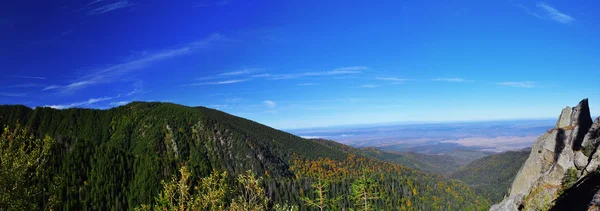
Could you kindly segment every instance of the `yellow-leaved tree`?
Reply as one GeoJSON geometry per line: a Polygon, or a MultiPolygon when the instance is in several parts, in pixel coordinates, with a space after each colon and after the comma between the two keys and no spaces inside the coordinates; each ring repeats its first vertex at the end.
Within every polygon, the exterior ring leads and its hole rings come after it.
{"type": "Polygon", "coordinates": [[[12,129],[5,127],[0,138],[0,210],[46,210],[51,209],[56,200],[54,197],[48,195],[54,190],[48,190],[54,186],[40,185],[48,180],[49,173],[47,165],[49,163],[51,150],[55,142],[48,135],[43,139],[37,138],[19,125],[12,129]]]}

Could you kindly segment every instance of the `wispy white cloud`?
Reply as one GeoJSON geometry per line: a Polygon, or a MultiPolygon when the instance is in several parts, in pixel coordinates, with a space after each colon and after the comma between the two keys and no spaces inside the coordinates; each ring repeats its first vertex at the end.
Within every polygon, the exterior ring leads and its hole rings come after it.
{"type": "Polygon", "coordinates": [[[361,85],[360,88],[375,88],[382,87],[380,85],[366,84],[365,85],[361,85]]]}
{"type": "MultiPolygon", "coordinates": [[[[122,0],[124,1],[120,1],[113,3],[104,5],[91,10],[86,14],[90,15],[98,15],[113,11],[115,10],[129,7],[134,6],[134,4],[126,0],[122,0]]],[[[87,5],[89,5],[93,3],[97,3],[99,1],[96,1],[89,4],[87,5]]]]}
{"type": "Polygon", "coordinates": [[[43,91],[56,89],[61,88],[61,86],[55,85],[51,85],[49,86],[48,86],[41,90],[43,90],[43,91]]]}
{"type": "Polygon", "coordinates": [[[8,76],[16,78],[32,79],[41,80],[45,80],[48,78],[36,76],[31,76],[15,75],[8,75],[8,76]]]}
{"type": "Polygon", "coordinates": [[[86,106],[91,105],[96,103],[110,100],[114,98],[115,97],[104,97],[100,98],[92,98],[85,101],[77,102],[68,104],[56,105],[46,105],[43,107],[48,107],[56,109],[64,109],[76,107],[86,106]]]}
{"type": "Polygon", "coordinates": [[[224,76],[233,76],[249,74],[258,70],[259,69],[246,69],[246,68],[241,70],[235,71],[222,73],[219,75],[224,76]]]}
{"type": "Polygon", "coordinates": [[[26,93],[20,93],[4,92],[0,92],[0,96],[11,97],[25,97],[26,95],[26,93]]]}
{"type": "Polygon", "coordinates": [[[576,19],[574,18],[561,12],[544,2],[540,3],[537,3],[536,6],[541,9],[544,13],[546,17],[550,18],[550,19],[560,23],[566,24],[570,23],[576,19]]]}
{"type": "Polygon", "coordinates": [[[318,84],[315,83],[303,83],[299,84],[296,85],[300,86],[313,86],[318,84]]]}
{"type": "Polygon", "coordinates": [[[399,82],[403,82],[408,80],[404,78],[390,77],[378,77],[374,79],[377,80],[388,81],[399,82]]]}
{"type": "Polygon", "coordinates": [[[133,71],[143,69],[157,62],[169,59],[190,53],[198,49],[205,48],[215,42],[219,41],[226,40],[224,37],[218,34],[213,34],[202,40],[186,44],[186,45],[174,48],[164,50],[153,53],[144,54],[143,56],[121,63],[93,70],[91,74],[83,76],[74,82],[66,85],[53,85],[45,88],[42,90],[50,90],[57,89],[64,93],[69,93],[88,86],[113,82],[122,78],[123,75],[133,71]]]}
{"type": "Polygon", "coordinates": [[[89,6],[93,4],[98,3],[103,1],[105,0],[95,0],[87,4],[89,6]]]}
{"type": "Polygon", "coordinates": [[[267,100],[263,101],[263,104],[269,108],[275,108],[277,106],[275,102],[270,100],[267,100]]]}
{"type": "Polygon", "coordinates": [[[436,81],[449,82],[454,82],[458,83],[465,82],[473,82],[473,80],[468,80],[463,78],[455,77],[439,77],[441,78],[436,78],[432,79],[432,81],[436,81]]]}
{"type": "Polygon", "coordinates": [[[368,70],[368,67],[364,66],[350,66],[348,67],[343,67],[334,69],[329,71],[313,72],[307,72],[292,74],[288,74],[274,75],[270,78],[276,80],[289,79],[306,77],[319,76],[331,76],[340,75],[359,74],[364,72],[362,71],[368,70]]]}
{"type": "Polygon", "coordinates": [[[352,66],[348,67],[344,67],[333,69],[335,70],[320,72],[309,72],[303,74],[306,76],[319,76],[336,75],[355,74],[362,73],[363,71],[368,69],[368,67],[364,66],[352,66]]]}
{"type": "Polygon", "coordinates": [[[197,83],[182,85],[183,86],[191,86],[208,85],[216,85],[231,84],[244,82],[250,80],[248,79],[233,79],[231,80],[217,81],[209,82],[197,83]]]}
{"type": "Polygon", "coordinates": [[[545,19],[542,16],[533,11],[527,7],[521,4],[517,4],[516,6],[524,10],[527,14],[540,19],[545,19]]]}
{"type": "Polygon", "coordinates": [[[140,89],[136,89],[138,88],[135,89],[127,94],[127,96],[129,96],[137,94],[142,92],[142,90],[140,89]]]}
{"type": "Polygon", "coordinates": [[[362,71],[370,69],[366,66],[348,66],[346,67],[342,67],[334,69],[333,71],[362,71]]]}
{"type": "Polygon", "coordinates": [[[272,75],[270,74],[260,74],[256,75],[252,75],[251,77],[256,78],[260,78],[269,77],[272,75]]]}
{"type": "Polygon", "coordinates": [[[118,102],[113,102],[109,103],[109,105],[114,106],[120,106],[125,105],[131,102],[132,101],[116,101],[118,102]]]}
{"type": "Polygon", "coordinates": [[[537,10],[533,10],[528,7],[521,4],[515,5],[518,7],[524,10],[527,14],[537,18],[539,19],[548,20],[546,19],[552,20],[559,23],[567,24],[572,22],[576,20],[576,19],[570,16],[559,11],[545,2],[541,2],[536,4],[537,10]]]}
{"type": "Polygon", "coordinates": [[[497,85],[513,87],[522,88],[533,88],[538,86],[538,83],[534,81],[523,81],[519,82],[500,82],[496,83],[497,85]]]}

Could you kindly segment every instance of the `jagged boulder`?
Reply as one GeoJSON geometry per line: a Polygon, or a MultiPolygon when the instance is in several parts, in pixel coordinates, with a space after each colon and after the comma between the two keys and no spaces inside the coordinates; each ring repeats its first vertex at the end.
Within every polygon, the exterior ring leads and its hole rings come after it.
{"type": "MultiPolygon", "coordinates": [[[[588,132],[585,136],[582,142],[582,146],[584,149],[584,153],[591,153],[593,152],[600,142],[600,117],[598,117],[591,126],[588,132]]],[[[585,155],[590,156],[590,154],[585,155]]]]}
{"type": "Polygon", "coordinates": [[[600,122],[593,123],[590,114],[588,100],[584,99],[576,106],[563,109],[554,128],[539,137],[534,144],[530,155],[513,182],[508,196],[500,203],[492,206],[490,210],[546,210],[550,208],[553,202],[565,188],[563,184],[566,179],[572,180],[572,178],[565,179],[565,175],[575,175],[580,178],[589,172],[593,165],[597,167],[600,163],[600,153],[595,151],[599,142],[593,132],[600,128],[600,122]]]}
{"type": "Polygon", "coordinates": [[[582,145],[583,149],[583,153],[589,155],[588,162],[586,168],[586,172],[590,172],[597,169],[600,164],[600,153],[597,149],[600,144],[600,116],[594,122],[585,136],[582,145]]]}

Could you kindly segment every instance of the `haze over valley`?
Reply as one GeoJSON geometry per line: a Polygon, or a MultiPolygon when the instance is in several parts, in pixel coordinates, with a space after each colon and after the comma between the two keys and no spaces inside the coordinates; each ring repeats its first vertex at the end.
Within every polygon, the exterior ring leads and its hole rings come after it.
{"type": "Polygon", "coordinates": [[[518,150],[530,147],[537,137],[554,126],[555,120],[529,120],[474,122],[444,123],[392,123],[368,125],[348,126],[287,130],[292,133],[307,138],[320,138],[332,140],[355,147],[373,147],[384,150],[404,152],[408,151],[433,154],[446,154],[455,149],[467,149],[494,152],[499,152],[511,150],[518,150]]]}

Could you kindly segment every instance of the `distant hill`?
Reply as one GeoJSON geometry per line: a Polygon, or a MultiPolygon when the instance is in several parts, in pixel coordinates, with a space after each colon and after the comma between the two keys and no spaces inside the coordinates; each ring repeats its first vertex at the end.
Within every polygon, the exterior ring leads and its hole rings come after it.
{"type": "Polygon", "coordinates": [[[510,151],[485,157],[475,160],[451,175],[451,178],[460,180],[470,185],[476,192],[485,196],[495,202],[500,202],[510,186],[515,176],[529,155],[531,150],[527,149],[528,150],[514,151],[510,151]]]}
{"type": "Polygon", "coordinates": [[[323,139],[311,139],[325,145],[350,153],[362,155],[393,163],[399,164],[428,173],[433,173],[443,175],[449,175],[475,160],[487,156],[494,154],[490,152],[488,152],[464,149],[456,149],[451,151],[447,154],[439,155],[410,152],[402,152],[386,151],[372,147],[358,148],[354,148],[334,141],[323,139]]]}
{"type": "MultiPolygon", "coordinates": [[[[369,200],[374,210],[412,210],[478,210],[487,209],[490,204],[487,199],[474,193],[466,184],[369,157],[361,150],[329,142],[309,140],[216,110],[203,107],[189,107],[168,103],[136,102],[108,110],[86,109],[74,109],[58,110],[50,108],[30,108],[23,106],[0,106],[0,124],[7,126],[0,143],[8,143],[14,136],[11,131],[19,125],[35,137],[47,136],[53,140],[49,156],[52,160],[44,167],[46,174],[34,176],[27,183],[44,191],[25,201],[45,207],[48,201],[57,201],[56,210],[119,210],[132,209],[142,204],[152,204],[162,189],[161,181],[168,181],[177,174],[180,167],[187,166],[191,171],[192,182],[218,171],[226,171],[231,187],[237,187],[234,178],[248,170],[265,179],[261,184],[269,198],[269,207],[279,204],[290,204],[299,206],[300,210],[313,210],[304,203],[301,197],[316,197],[310,185],[316,181],[325,180],[330,184],[327,194],[332,197],[340,197],[330,206],[348,210],[356,207],[352,195],[355,181],[374,181],[362,184],[377,192],[379,197],[369,200]]],[[[4,201],[0,200],[0,209],[7,207],[4,201]]],[[[16,193],[9,193],[13,197],[18,197],[16,193]]],[[[11,176],[0,173],[3,178],[11,176]]],[[[227,195],[227,200],[231,200],[233,196],[227,195]]]]}

